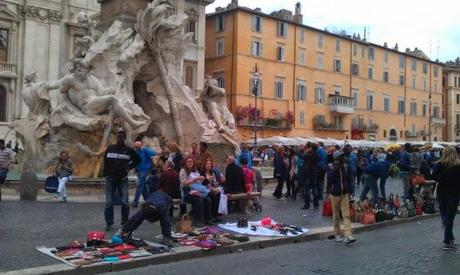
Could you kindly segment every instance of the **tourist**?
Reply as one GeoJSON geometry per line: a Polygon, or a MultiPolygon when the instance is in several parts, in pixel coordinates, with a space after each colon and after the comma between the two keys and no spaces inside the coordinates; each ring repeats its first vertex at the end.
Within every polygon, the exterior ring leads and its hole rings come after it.
{"type": "Polygon", "coordinates": [[[212,153],[208,150],[208,144],[205,142],[200,142],[199,149],[199,155],[196,163],[197,167],[202,167],[205,160],[210,159],[213,161],[213,157],[212,153]]]}
{"type": "Polygon", "coordinates": [[[173,203],[171,197],[166,193],[161,190],[158,190],[150,195],[140,210],[127,221],[117,233],[120,236],[126,238],[131,238],[132,233],[142,224],[145,219],[153,223],[159,220],[160,222],[161,230],[163,238],[163,244],[170,246],[172,246],[171,229],[171,224],[169,212],[169,209],[171,209],[173,203]]]}
{"type": "Polygon", "coordinates": [[[317,151],[318,146],[314,143],[307,144],[306,153],[302,156],[304,163],[303,163],[304,185],[304,206],[300,209],[305,210],[310,209],[310,203],[311,199],[310,190],[312,191],[313,195],[313,205],[315,210],[319,210],[319,196],[318,177],[319,159],[317,151]]]}
{"type": "Polygon", "coordinates": [[[355,194],[354,193],[354,190],[356,179],[358,163],[358,158],[351,145],[350,144],[346,144],[343,149],[343,151],[345,154],[346,160],[348,165],[350,169],[350,173],[348,176],[351,183],[352,190],[349,190],[351,195],[355,194]]]}
{"type": "Polygon", "coordinates": [[[377,161],[370,164],[366,167],[365,172],[365,180],[363,189],[360,196],[360,200],[364,201],[370,189],[372,196],[372,201],[375,205],[378,200],[379,189],[378,188],[377,182],[380,178],[380,187],[381,197],[386,200],[385,188],[386,180],[389,175],[389,170],[391,163],[385,159],[385,155],[381,155],[377,161]]]}
{"type": "Polygon", "coordinates": [[[158,189],[168,194],[171,198],[176,199],[180,198],[180,185],[179,174],[175,171],[174,167],[174,163],[170,161],[166,161],[166,162],[164,166],[164,170],[160,175],[158,185],[158,189]]]}
{"type": "Polygon", "coordinates": [[[285,157],[285,153],[284,149],[282,146],[278,147],[274,158],[274,177],[277,181],[277,185],[274,194],[273,192],[273,196],[279,199],[282,197],[282,192],[285,180],[287,179],[288,175],[288,171],[286,166],[285,157]]]}
{"type": "Polygon", "coordinates": [[[135,150],[127,146],[125,141],[126,137],[126,133],[120,130],[117,134],[117,143],[114,145],[109,145],[105,153],[104,160],[104,168],[103,173],[106,179],[106,199],[104,216],[106,224],[106,231],[111,231],[114,223],[113,199],[116,193],[121,194],[121,223],[122,225],[126,223],[129,217],[128,193],[129,189],[128,172],[137,166],[142,160],[135,150]]]}
{"type": "Polygon", "coordinates": [[[250,193],[253,191],[254,185],[254,176],[255,178],[254,172],[253,170],[248,168],[247,164],[247,160],[243,158],[241,161],[241,162],[245,184],[245,191],[246,193],[250,193]]]}
{"type": "Polygon", "coordinates": [[[292,194],[293,200],[296,200],[299,193],[303,194],[303,192],[305,177],[303,173],[303,166],[304,162],[302,157],[301,157],[304,153],[304,147],[300,146],[295,157],[296,161],[296,174],[297,184],[294,189],[292,194]]]}
{"type": "Polygon", "coordinates": [[[248,164],[248,168],[252,169],[252,165],[253,157],[252,153],[248,150],[248,147],[246,143],[242,143],[241,146],[241,151],[239,155],[237,156],[236,163],[239,166],[241,166],[241,159],[244,158],[246,159],[248,164]]]}
{"type": "Polygon", "coordinates": [[[245,192],[245,182],[242,168],[237,165],[236,165],[234,156],[230,155],[227,158],[226,163],[227,165],[225,171],[225,183],[224,185],[226,194],[227,193],[234,193],[236,194],[245,192]]]}
{"type": "Polygon", "coordinates": [[[404,150],[399,154],[399,159],[398,166],[400,170],[400,178],[402,179],[403,183],[404,193],[403,197],[404,199],[408,199],[409,197],[410,187],[410,183],[411,161],[410,154],[412,151],[412,147],[410,143],[406,143],[404,146],[404,150]]]}
{"type": "Polygon", "coordinates": [[[195,165],[193,158],[189,157],[185,159],[185,165],[181,169],[179,174],[181,186],[181,190],[183,201],[192,205],[192,210],[194,218],[193,224],[197,227],[203,227],[204,224],[211,225],[211,211],[212,203],[210,197],[208,196],[210,191],[207,187],[202,184],[204,179],[200,174],[198,170],[195,165]]]}
{"type": "Polygon", "coordinates": [[[172,161],[174,164],[175,169],[178,173],[181,169],[183,164],[183,157],[181,153],[180,149],[176,143],[169,143],[168,146],[169,152],[170,152],[167,160],[172,161]]]}
{"type": "Polygon", "coordinates": [[[71,180],[71,176],[73,172],[73,166],[68,153],[67,151],[62,151],[60,154],[59,160],[57,165],[55,169],[55,174],[58,178],[59,183],[57,193],[55,193],[55,197],[58,198],[60,197],[62,199],[60,201],[64,203],[68,201],[67,200],[66,183],[71,180]]]}
{"type": "Polygon", "coordinates": [[[460,199],[460,184],[458,179],[460,178],[460,161],[458,158],[455,148],[451,146],[449,146],[444,149],[442,158],[437,163],[433,172],[433,179],[438,181],[437,196],[438,203],[444,229],[444,237],[443,244],[444,242],[443,250],[455,250],[456,246],[454,243],[453,229],[454,221],[457,211],[460,199]]]}
{"type": "Polygon", "coordinates": [[[220,200],[220,195],[223,189],[222,190],[221,183],[222,185],[220,173],[215,169],[214,170],[214,165],[212,159],[208,159],[204,161],[203,166],[201,170],[201,174],[204,178],[203,185],[207,186],[210,190],[209,195],[212,204],[211,207],[211,221],[217,223],[222,221],[218,217],[218,212],[220,200]]]}
{"type": "Polygon", "coordinates": [[[192,150],[188,153],[186,157],[190,157],[194,159],[195,162],[197,162],[200,154],[200,151],[198,149],[198,145],[195,141],[191,146],[192,150]]]}
{"type": "Polygon", "coordinates": [[[328,165],[327,176],[327,193],[329,194],[332,205],[334,233],[335,233],[335,241],[340,242],[351,243],[356,241],[356,239],[352,237],[351,224],[349,206],[349,194],[350,186],[349,177],[347,176],[348,170],[343,151],[336,151],[334,154],[334,162],[328,165]],[[342,237],[339,223],[340,219],[340,213],[342,214],[343,222],[345,228],[344,233],[345,238],[342,237]]]}
{"type": "MultiPolygon", "coordinates": [[[[5,147],[5,141],[2,139],[0,139],[0,186],[5,183],[10,166],[10,164],[14,162],[14,158],[15,154],[11,149],[5,147]]],[[[0,202],[1,200],[1,186],[0,188],[0,202]]]]}
{"type": "Polygon", "coordinates": [[[318,177],[318,184],[319,200],[323,200],[324,185],[324,181],[327,168],[328,158],[327,153],[324,147],[324,143],[319,141],[318,146],[317,153],[319,158],[318,177]]]}
{"type": "Polygon", "coordinates": [[[132,207],[137,208],[141,193],[145,202],[149,196],[149,192],[146,184],[147,180],[147,176],[152,169],[152,162],[155,156],[156,156],[156,152],[150,148],[142,145],[142,141],[136,141],[134,144],[134,148],[141,158],[141,162],[137,165],[136,170],[137,176],[136,189],[133,202],[131,204],[132,207]]]}

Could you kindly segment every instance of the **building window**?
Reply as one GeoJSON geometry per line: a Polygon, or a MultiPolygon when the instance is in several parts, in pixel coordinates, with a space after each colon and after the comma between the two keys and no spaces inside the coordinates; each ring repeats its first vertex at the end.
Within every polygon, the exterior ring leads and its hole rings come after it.
{"type": "Polygon", "coordinates": [[[400,69],[404,69],[405,67],[405,57],[402,55],[400,55],[399,58],[399,67],[400,69]]]}
{"type": "Polygon", "coordinates": [[[341,60],[337,59],[334,59],[334,72],[341,72],[341,60]]]}
{"type": "Polygon", "coordinates": [[[194,80],[194,68],[191,66],[186,66],[185,75],[185,83],[189,88],[194,89],[194,84],[193,86],[194,80]]]}
{"type": "Polygon", "coordinates": [[[304,65],[305,65],[305,49],[299,49],[299,64],[304,65]]]}
{"type": "Polygon", "coordinates": [[[416,60],[412,60],[411,68],[413,72],[416,72],[417,66],[416,60]]]}
{"type": "Polygon", "coordinates": [[[367,99],[367,109],[369,110],[373,110],[374,108],[374,96],[372,92],[368,92],[367,99]]]}
{"type": "Polygon", "coordinates": [[[302,30],[300,30],[300,43],[304,43],[305,41],[305,32],[302,28],[302,30]]]}
{"type": "Polygon", "coordinates": [[[438,77],[438,67],[436,66],[434,66],[433,71],[434,77],[438,77]]]}
{"type": "Polygon", "coordinates": [[[412,88],[415,89],[416,89],[416,79],[417,78],[413,77],[412,82],[412,88]]]}
{"type": "Polygon", "coordinates": [[[404,75],[400,75],[399,78],[399,83],[402,87],[405,83],[405,80],[404,75]]]}
{"type": "Polygon", "coordinates": [[[384,102],[383,111],[386,112],[390,112],[390,98],[388,96],[384,96],[383,100],[384,100],[383,104],[384,102]]]}
{"type": "Polygon", "coordinates": [[[193,40],[195,41],[197,40],[196,33],[196,18],[189,16],[189,19],[186,26],[186,33],[193,33],[193,40]]]}
{"type": "Polygon", "coordinates": [[[282,80],[276,80],[275,83],[275,98],[280,99],[284,98],[283,97],[284,91],[284,84],[282,80]]]}
{"type": "Polygon", "coordinates": [[[422,108],[422,116],[426,117],[427,115],[427,104],[425,103],[423,103],[422,108]]]}
{"type": "Polygon", "coordinates": [[[424,91],[427,91],[427,81],[428,80],[424,79],[423,86],[424,91]]]}
{"type": "Polygon", "coordinates": [[[255,32],[262,32],[262,26],[263,18],[260,16],[255,15],[253,16],[252,25],[252,30],[255,32]]]}
{"type": "Polygon", "coordinates": [[[218,82],[218,86],[221,88],[225,88],[225,81],[224,74],[222,73],[218,73],[220,74],[216,74],[214,77],[217,81],[218,82]]]}
{"type": "Polygon", "coordinates": [[[320,69],[324,69],[324,55],[320,53],[318,53],[317,58],[317,68],[320,69]]]}
{"type": "Polygon", "coordinates": [[[305,123],[305,115],[303,111],[301,111],[299,115],[299,123],[302,125],[306,124],[305,123]]]}
{"type": "Polygon", "coordinates": [[[340,39],[336,39],[336,52],[340,52],[340,39]]]}
{"type": "Polygon", "coordinates": [[[359,76],[359,65],[355,63],[353,63],[351,69],[352,71],[352,75],[355,76],[359,76]]]}
{"type": "Polygon", "coordinates": [[[277,60],[280,61],[284,61],[284,48],[280,46],[278,46],[277,49],[277,60]]]}
{"type": "MultiPolygon", "coordinates": [[[[262,96],[262,79],[259,78],[257,84],[257,95],[258,97],[262,96]]],[[[250,78],[250,94],[253,95],[254,95],[254,84],[255,82],[253,78],[250,78]]]]}
{"type": "Polygon", "coordinates": [[[219,56],[223,56],[224,54],[224,39],[218,39],[216,42],[216,55],[219,56]]]}
{"type": "Polygon", "coordinates": [[[368,49],[368,60],[370,61],[374,61],[375,56],[374,55],[374,48],[370,47],[368,49]]]}
{"type": "Polygon", "coordinates": [[[307,93],[307,91],[306,86],[304,82],[299,82],[297,85],[297,101],[306,101],[307,93]]]}
{"type": "Polygon", "coordinates": [[[415,116],[417,115],[417,106],[416,102],[411,102],[410,105],[410,115],[415,116]]]}
{"type": "Polygon", "coordinates": [[[263,49],[263,46],[261,42],[259,41],[253,41],[252,44],[252,55],[259,57],[261,57],[263,52],[262,53],[263,49]]]}
{"type": "Polygon", "coordinates": [[[373,79],[373,68],[372,67],[368,67],[368,79],[373,79]]]}
{"type": "Polygon", "coordinates": [[[323,36],[322,34],[318,34],[318,48],[323,48],[323,36]]]}
{"type": "Polygon", "coordinates": [[[436,118],[441,118],[440,113],[440,107],[438,106],[434,106],[433,109],[433,117],[436,118]]]}
{"type": "Polygon", "coordinates": [[[7,120],[6,114],[7,100],[7,95],[6,91],[4,87],[0,85],[0,122],[6,122],[7,120]]]}
{"type": "Polygon", "coordinates": [[[459,129],[460,127],[460,114],[456,114],[456,128],[459,129]]]}
{"type": "Polygon", "coordinates": [[[389,73],[386,71],[384,71],[383,74],[383,81],[385,82],[389,82],[389,73]]]}
{"type": "Polygon", "coordinates": [[[363,46],[359,47],[361,48],[361,58],[365,58],[365,47],[363,46]]]}
{"type": "Polygon", "coordinates": [[[385,51],[384,54],[384,62],[387,63],[388,63],[388,55],[389,55],[387,51],[385,51]]]}
{"type": "Polygon", "coordinates": [[[423,63],[423,73],[426,74],[427,74],[428,70],[428,64],[427,63],[423,63]]]}
{"type": "Polygon", "coordinates": [[[358,106],[358,102],[359,92],[357,89],[353,89],[351,95],[351,96],[353,99],[353,106],[357,107],[358,106]]]}
{"type": "MultiPolygon", "coordinates": [[[[8,45],[9,33],[7,29],[0,29],[0,62],[7,62],[8,60],[8,45]]],[[[0,121],[4,121],[2,120],[0,120],[0,121]]]]}
{"type": "Polygon", "coordinates": [[[216,17],[215,22],[215,31],[218,32],[223,32],[225,29],[225,15],[220,15],[216,17]]]}
{"type": "Polygon", "coordinates": [[[278,36],[282,37],[286,37],[287,35],[287,27],[288,27],[287,23],[283,22],[278,22],[278,36]]]}
{"type": "Polygon", "coordinates": [[[357,56],[357,50],[358,52],[357,48],[357,45],[355,44],[353,44],[353,56],[357,57],[355,56],[357,56]]]}
{"type": "Polygon", "coordinates": [[[385,130],[383,130],[383,137],[386,138],[387,136],[387,131],[385,130]]]}
{"type": "Polygon", "coordinates": [[[456,94],[456,104],[460,104],[460,94],[456,94]]]}
{"type": "Polygon", "coordinates": [[[433,88],[434,92],[437,92],[437,88],[438,88],[437,82],[436,81],[433,85],[433,88]]]}
{"type": "Polygon", "coordinates": [[[403,98],[400,98],[398,101],[398,113],[400,114],[404,114],[405,112],[405,102],[403,98]]]}
{"type": "Polygon", "coordinates": [[[319,86],[315,88],[315,103],[320,104],[324,104],[325,102],[325,91],[324,87],[320,86],[319,86]]]}
{"type": "Polygon", "coordinates": [[[334,85],[334,94],[336,95],[340,95],[341,93],[341,86],[334,85]]]}

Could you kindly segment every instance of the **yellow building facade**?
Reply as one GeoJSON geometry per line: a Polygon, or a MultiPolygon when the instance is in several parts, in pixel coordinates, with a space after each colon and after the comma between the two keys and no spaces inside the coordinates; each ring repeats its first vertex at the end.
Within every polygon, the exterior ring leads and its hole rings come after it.
{"type": "Polygon", "coordinates": [[[460,60],[459,58],[454,62],[449,62],[443,71],[443,89],[445,96],[445,108],[446,118],[447,124],[445,130],[445,134],[447,141],[454,142],[460,142],[460,60]]]}
{"type": "Polygon", "coordinates": [[[430,61],[420,50],[401,52],[396,49],[370,43],[357,36],[338,35],[303,25],[299,3],[295,13],[285,10],[278,11],[270,15],[233,4],[206,16],[206,74],[213,76],[226,91],[230,108],[236,119],[241,140],[252,138],[254,134],[255,97],[253,93],[253,71],[256,63],[259,71],[257,114],[263,118],[257,120],[258,136],[263,137],[278,135],[293,137],[314,137],[347,139],[396,140],[442,140],[445,121],[442,117],[442,64],[430,61]]]}

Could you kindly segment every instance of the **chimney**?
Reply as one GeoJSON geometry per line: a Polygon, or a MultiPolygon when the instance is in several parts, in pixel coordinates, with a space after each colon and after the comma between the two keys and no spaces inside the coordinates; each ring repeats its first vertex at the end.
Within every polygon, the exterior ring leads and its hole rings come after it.
{"type": "Polygon", "coordinates": [[[415,47],[414,51],[417,51],[418,49],[418,47],[415,47]]]}
{"type": "Polygon", "coordinates": [[[408,53],[410,52],[410,48],[406,48],[405,52],[408,53]]]}
{"type": "Polygon", "coordinates": [[[387,42],[384,42],[384,47],[387,48],[388,46],[387,42]]]}
{"type": "Polygon", "coordinates": [[[366,36],[367,38],[367,31],[365,26],[364,28],[364,32],[363,41],[366,41],[367,40],[366,36]]]}
{"type": "Polygon", "coordinates": [[[253,10],[260,13],[262,12],[261,9],[261,8],[258,7],[253,10]]]}
{"type": "Polygon", "coordinates": [[[303,24],[303,16],[301,10],[301,6],[300,2],[297,2],[295,7],[294,22],[298,23],[299,24],[303,24]]]}
{"type": "Polygon", "coordinates": [[[398,43],[396,43],[394,48],[397,52],[399,50],[399,46],[398,43]]]}

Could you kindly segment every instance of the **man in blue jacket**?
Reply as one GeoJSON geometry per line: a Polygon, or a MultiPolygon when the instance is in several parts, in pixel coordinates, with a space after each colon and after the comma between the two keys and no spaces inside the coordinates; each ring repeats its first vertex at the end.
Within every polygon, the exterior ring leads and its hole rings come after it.
{"type": "Polygon", "coordinates": [[[365,170],[365,182],[364,187],[360,196],[360,200],[364,201],[370,189],[372,193],[372,197],[373,203],[376,203],[378,199],[378,192],[379,194],[377,183],[378,179],[380,179],[380,189],[381,195],[384,199],[386,198],[385,193],[385,188],[386,180],[389,175],[389,170],[391,163],[385,159],[384,155],[380,155],[382,156],[375,162],[367,166],[365,170]]]}
{"type": "Polygon", "coordinates": [[[319,159],[319,165],[318,178],[318,182],[319,200],[323,200],[323,194],[324,180],[327,168],[327,153],[324,147],[324,143],[320,142],[319,141],[318,146],[317,152],[319,159]]]}
{"type": "Polygon", "coordinates": [[[136,141],[134,144],[134,148],[141,158],[141,162],[137,165],[136,170],[137,175],[136,190],[133,202],[132,201],[131,206],[136,208],[138,205],[139,199],[142,194],[144,201],[146,201],[149,195],[147,184],[147,177],[149,173],[152,169],[152,159],[156,156],[156,152],[152,149],[148,147],[142,145],[142,141],[136,141]]]}
{"type": "Polygon", "coordinates": [[[399,154],[399,157],[398,166],[400,170],[400,178],[401,176],[403,182],[404,192],[403,198],[407,199],[409,197],[410,185],[410,176],[411,162],[410,153],[412,153],[412,147],[410,143],[406,143],[404,146],[404,150],[399,154]]]}
{"type": "Polygon", "coordinates": [[[248,145],[244,143],[242,144],[241,145],[241,151],[237,158],[235,162],[237,165],[241,167],[241,165],[240,163],[243,158],[247,160],[247,167],[250,169],[252,169],[252,163],[253,157],[252,153],[248,150],[247,146],[248,145]]]}

